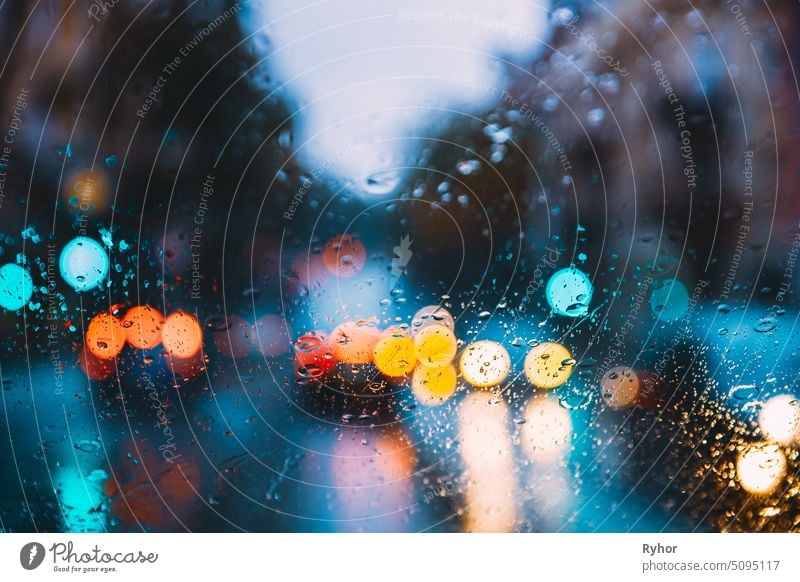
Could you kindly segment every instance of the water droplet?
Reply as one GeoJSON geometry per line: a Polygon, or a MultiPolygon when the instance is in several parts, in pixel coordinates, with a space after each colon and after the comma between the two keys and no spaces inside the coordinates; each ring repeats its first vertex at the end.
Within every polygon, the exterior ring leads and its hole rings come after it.
{"type": "Polygon", "coordinates": [[[755,324],[753,328],[756,332],[761,333],[767,333],[772,331],[777,328],[777,322],[771,317],[765,317],[760,320],[755,324]]]}
{"type": "Polygon", "coordinates": [[[738,400],[749,400],[757,397],[759,393],[759,389],[753,384],[742,384],[730,388],[728,396],[738,400]]]}
{"type": "Polygon", "coordinates": [[[471,159],[469,160],[463,160],[458,162],[457,166],[457,170],[463,175],[471,175],[479,171],[481,167],[481,163],[477,160],[471,159]]]}
{"type": "Polygon", "coordinates": [[[367,193],[377,195],[383,195],[388,194],[394,190],[398,185],[400,181],[400,175],[395,170],[384,170],[372,174],[366,177],[363,182],[363,186],[367,193]]]}
{"type": "Polygon", "coordinates": [[[605,117],[605,113],[603,109],[597,108],[589,111],[586,118],[588,124],[593,127],[597,127],[601,124],[605,117]]]}
{"type": "Polygon", "coordinates": [[[101,448],[101,444],[96,440],[80,440],[74,443],[74,448],[80,451],[88,453],[94,453],[98,452],[101,448]]]}

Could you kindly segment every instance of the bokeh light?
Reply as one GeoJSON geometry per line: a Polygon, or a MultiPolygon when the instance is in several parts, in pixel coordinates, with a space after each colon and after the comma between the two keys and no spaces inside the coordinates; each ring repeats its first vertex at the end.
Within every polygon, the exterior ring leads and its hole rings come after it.
{"type": "Polygon", "coordinates": [[[415,335],[414,342],[420,362],[424,365],[437,367],[449,364],[455,357],[457,350],[457,339],[451,330],[442,325],[429,325],[419,330],[415,335]]]}
{"type": "Polygon", "coordinates": [[[107,360],[115,358],[122,350],[125,344],[127,335],[126,330],[120,320],[110,313],[102,312],[94,316],[88,324],[86,334],[86,345],[89,351],[95,356],[100,359],[107,360]]]}
{"type": "Polygon", "coordinates": [[[330,341],[334,356],[337,360],[349,364],[365,364],[372,361],[375,349],[381,338],[381,332],[376,326],[376,322],[372,320],[360,320],[341,324],[332,331],[330,341]]]}
{"type": "Polygon", "coordinates": [[[337,513],[342,529],[364,530],[366,520],[377,515],[383,515],[395,529],[401,528],[406,517],[399,509],[413,504],[414,484],[413,474],[417,463],[416,452],[407,434],[400,428],[373,430],[363,436],[337,439],[333,448],[333,454],[329,459],[332,480],[335,487],[332,493],[336,499],[337,513]],[[366,494],[370,495],[370,503],[363,503],[366,494]],[[368,439],[369,448],[364,446],[364,440],[368,439]]]}
{"type": "Polygon", "coordinates": [[[600,382],[601,396],[608,406],[615,409],[619,409],[628,407],[635,403],[639,395],[640,389],[640,381],[637,374],[631,369],[623,366],[615,366],[608,370],[602,377],[600,382]]]}
{"type": "Polygon", "coordinates": [[[417,354],[414,342],[404,331],[398,328],[393,328],[384,332],[383,336],[377,344],[374,351],[374,363],[380,372],[391,377],[400,377],[405,376],[413,370],[417,362],[417,354]]]}
{"type": "Polygon", "coordinates": [[[217,329],[214,333],[214,344],[218,351],[224,356],[230,358],[242,358],[247,356],[255,347],[255,343],[253,339],[253,329],[244,318],[236,316],[229,316],[225,321],[225,325],[226,329],[217,329]]]}
{"type": "Polygon", "coordinates": [[[27,269],[17,264],[9,263],[0,267],[0,307],[12,311],[17,311],[27,304],[31,297],[33,292],[33,281],[27,269]]]}
{"type": "Polygon", "coordinates": [[[296,361],[299,375],[310,378],[318,378],[332,370],[335,365],[336,361],[333,355],[328,336],[323,332],[316,330],[312,330],[299,337],[295,344],[296,361]]]}
{"type": "Polygon", "coordinates": [[[79,352],[78,361],[80,368],[86,375],[89,380],[101,382],[109,380],[114,373],[114,361],[99,358],[89,351],[88,346],[84,346],[79,352]]]}
{"type": "Polygon", "coordinates": [[[110,190],[107,177],[102,171],[78,170],[67,177],[65,181],[65,188],[63,194],[63,199],[65,203],[65,207],[75,214],[94,216],[100,215],[108,209],[110,202],[110,190]]]}
{"type": "Polygon", "coordinates": [[[764,437],[770,440],[784,445],[788,445],[794,442],[800,442],[800,401],[792,395],[782,394],[773,397],[766,401],[762,406],[758,416],[758,423],[764,437]]]}
{"type": "Polygon", "coordinates": [[[545,342],[533,347],[528,353],[525,359],[524,366],[525,373],[528,379],[534,386],[547,389],[555,388],[565,383],[569,378],[574,368],[575,362],[569,350],[561,344],[553,342],[545,342]]]}
{"type": "Polygon", "coordinates": [[[776,445],[763,443],[746,447],[744,451],[740,453],[736,465],[736,475],[743,489],[752,494],[765,495],[774,491],[781,481],[786,471],[786,459],[780,448],[776,445]]]}
{"type": "Polygon", "coordinates": [[[364,245],[356,238],[350,235],[341,235],[332,238],[325,246],[322,256],[325,267],[331,273],[339,277],[347,278],[352,277],[362,270],[366,262],[366,251],[364,245]]]}
{"type": "Polygon", "coordinates": [[[262,355],[273,358],[281,356],[290,352],[292,348],[292,344],[286,324],[285,319],[275,314],[269,314],[261,317],[255,322],[253,342],[255,342],[256,348],[262,355]]]}
{"type": "Polygon", "coordinates": [[[441,367],[419,366],[414,370],[412,378],[412,392],[418,401],[427,406],[437,406],[450,399],[457,389],[457,374],[455,365],[449,364],[441,367]]]}
{"type": "Polygon", "coordinates": [[[540,395],[530,399],[525,409],[524,417],[525,421],[520,430],[520,440],[524,450],[532,461],[540,463],[548,463],[562,458],[570,446],[573,427],[570,413],[557,402],[546,395],[540,395]]]}
{"type": "Polygon", "coordinates": [[[553,274],[548,281],[545,292],[548,303],[556,314],[569,317],[578,317],[587,314],[593,293],[593,287],[590,279],[587,274],[573,266],[562,269],[553,274]]]}
{"type": "Polygon", "coordinates": [[[517,492],[514,468],[514,457],[508,427],[508,406],[503,400],[497,401],[488,392],[473,392],[466,397],[459,407],[459,428],[460,450],[465,468],[470,477],[466,487],[465,519],[464,530],[471,532],[512,532],[516,520],[515,501],[517,492]]]}
{"type": "Polygon", "coordinates": [[[423,328],[432,325],[440,325],[445,327],[452,331],[456,330],[453,316],[448,310],[443,307],[435,305],[430,305],[419,309],[413,316],[411,325],[412,335],[423,328]]]}
{"type": "Polygon", "coordinates": [[[660,282],[662,283],[653,287],[650,298],[650,307],[654,316],[664,321],[673,322],[682,318],[688,309],[690,301],[689,293],[685,285],[676,279],[660,282]]]}
{"type": "Polygon", "coordinates": [[[100,243],[88,237],[80,236],[75,238],[65,245],[59,259],[59,269],[62,277],[69,286],[79,292],[92,290],[102,283],[107,277],[109,270],[109,259],[106,251],[100,243]]]}
{"type": "Polygon", "coordinates": [[[477,387],[489,387],[497,385],[507,377],[511,368],[511,360],[507,350],[499,343],[488,340],[483,340],[472,343],[465,348],[460,359],[460,370],[464,380],[477,387]]]}
{"type": "Polygon", "coordinates": [[[132,347],[139,349],[152,349],[161,344],[161,334],[165,319],[164,315],[156,309],[147,305],[135,306],[128,310],[122,320],[122,326],[125,328],[127,341],[132,347]]]}
{"type": "Polygon", "coordinates": [[[162,341],[165,349],[168,354],[177,358],[188,359],[198,354],[201,348],[203,339],[202,328],[195,317],[183,311],[176,311],[167,317],[162,328],[162,341]]]}

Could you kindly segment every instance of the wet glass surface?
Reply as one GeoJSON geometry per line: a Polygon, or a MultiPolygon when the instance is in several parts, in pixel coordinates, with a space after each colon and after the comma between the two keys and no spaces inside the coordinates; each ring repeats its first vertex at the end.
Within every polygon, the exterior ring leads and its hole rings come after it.
{"type": "Polygon", "coordinates": [[[794,531],[800,522],[797,257],[800,247],[798,180],[800,97],[796,77],[798,8],[795,4],[634,2],[407,2],[403,10],[388,1],[111,2],[68,7],[20,0],[0,6],[0,43],[3,47],[0,162],[0,531],[508,531],[513,532],[794,531]]]}

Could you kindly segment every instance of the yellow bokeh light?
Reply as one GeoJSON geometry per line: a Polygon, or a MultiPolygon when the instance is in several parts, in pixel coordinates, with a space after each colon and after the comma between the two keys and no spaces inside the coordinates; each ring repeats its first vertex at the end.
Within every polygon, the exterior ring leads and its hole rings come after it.
{"type": "Polygon", "coordinates": [[[527,354],[524,364],[524,371],[529,381],[534,385],[540,388],[551,389],[564,384],[569,378],[574,368],[574,361],[570,352],[565,346],[554,342],[546,342],[533,347],[527,354]]]}
{"type": "Polygon", "coordinates": [[[455,366],[450,364],[440,367],[419,366],[415,369],[412,378],[412,391],[417,400],[428,406],[436,406],[448,400],[455,392],[457,385],[457,376],[455,366]]]}
{"type": "Polygon", "coordinates": [[[107,176],[102,171],[78,170],[67,177],[64,182],[66,186],[63,192],[63,199],[68,210],[85,215],[99,215],[108,210],[111,200],[111,190],[107,176]]]}
{"type": "Polygon", "coordinates": [[[739,456],[736,466],[737,477],[744,490],[752,494],[768,494],[775,490],[786,472],[786,460],[778,445],[762,443],[748,447],[739,456]]]}
{"type": "Polygon", "coordinates": [[[457,350],[457,341],[455,336],[451,330],[442,325],[430,325],[418,331],[414,340],[419,360],[424,365],[437,367],[449,364],[455,357],[457,350]]]}
{"type": "Polygon", "coordinates": [[[417,361],[416,349],[413,340],[400,329],[392,329],[384,333],[374,350],[374,363],[380,372],[391,377],[403,377],[412,371],[416,365],[417,361]]]}
{"type": "Polygon", "coordinates": [[[764,436],[771,441],[786,445],[800,441],[800,400],[790,394],[781,394],[771,398],[764,403],[759,413],[758,420],[759,426],[764,436]]]}
{"type": "Polygon", "coordinates": [[[569,412],[549,397],[543,395],[532,398],[527,404],[524,415],[525,421],[520,430],[520,438],[522,446],[528,456],[532,461],[542,463],[549,463],[562,458],[568,449],[571,441],[573,426],[569,412]]]}
{"type": "Polygon", "coordinates": [[[478,387],[489,387],[499,384],[508,376],[511,366],[510,356],[505,348],[497,342],[486,340],[482,340],[467,346],[460,359],[460,368],[463,378],[472,385],[478,387]]]}
{"type": "Polygon", "coordinates": [[[601,396],[608,406],[615,409],[619,409],[628,407],[635,403],[639,395],[640,389],[640,381],[637,375],[632,369],[622,366],[615,366],[607,371],[601,379],[601,396]]]}

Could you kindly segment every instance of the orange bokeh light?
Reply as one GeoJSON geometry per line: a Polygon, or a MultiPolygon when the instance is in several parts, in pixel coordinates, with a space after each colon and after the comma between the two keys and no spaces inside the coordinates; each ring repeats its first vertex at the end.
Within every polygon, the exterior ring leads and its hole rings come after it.
{"type": "Polygon", "coordinates": [[[146,305],[144,306],[135,306],[128,310],[122,321],[122,325],[126,330],[126,337],[129,344],[135,348],[140,349],[151,349],[157,347],[162,341],[161,334],[165,319],[163,314],[154,308],[146,305]]]}
{"type": "Polygon", "coordinates": [[[202,328],[195,317],[183,311],[176,311],[167,317],[162,328],[161,334],[164,347],[168,354],[178,358],[187,359],[197,354],[201,349],[203,337],[202,328]]]}
{"type": "Polygon", "coordinates": [[[338,326],[333,330],[330,341],[334,356],[337,360],[349,364],[365,364],[372,361],[375,348],[381,337],[381,333],[372,320],[360,320],[352,322],[347,322],[338,326]]]}
{"type": "Polygon", "coordinates": [[[364,246],[361,241],[349,235],[340,235],[334,237],[329,240],[324,249],[322,257],[326,268],[331,273],[337,276],[347,278],[355,275],[362,270],[366,262],[366,251],[364,246]]]}
{"type": "Polygon", "coordinates": [[[111,200],[109,183],[106,175],[102,171],[78,170],[67,177],[65,181],[66,186],[63,192],[63,199],[67,208],[75,212],[91,215],[99,215],[108,210],[111,200]]]}
{"type": "Polygon", "coordinates": [[[115,358],[123,349],[126,339],[126,331],[119,319],[109,313],[103,312],[94,316],[87,327],[86,336],[86,345],[91,354],[100,359],[107,360],[115,358]]]}

